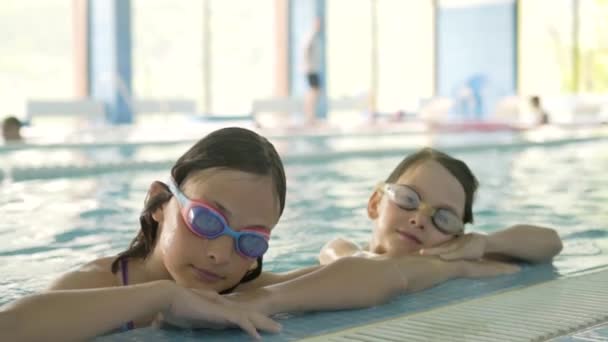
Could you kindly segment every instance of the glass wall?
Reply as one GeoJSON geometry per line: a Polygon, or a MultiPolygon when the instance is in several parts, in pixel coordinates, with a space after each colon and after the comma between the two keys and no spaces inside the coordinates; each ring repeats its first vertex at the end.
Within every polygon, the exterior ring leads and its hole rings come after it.
{"type": "Polygon", "coordinates": [[[541,95],[545,106],[556,121],[592,120],[604,109],[605,95],[608,91],[608,10],[608,0],[538,0],[534,1],[520,1],[519,42],[519,92],[522,96],[541,95]]]}
{"type": "Polygon", "coordinates": [[[579,2],[579,20],[578,39],[579,45],[578,54],[578,91],[585,93],[606,93],[608,90],[608,0],[584,0],[579,2]]]}
{"type": "Polygon", "coordinates": [[[4,116],[13,115],[20,117],[25,117],[25,103],[27,99],[72,98],[74,93],[73,82],[74,75],[72,52],[72,2],[64,0],[48,0],[44,1],[30,0],[3,0],[0,6],[0,60],[0,92],[2,101],[0,105],[0,121],[4,116]]]}
{"type": "Polygon", "coordinates": [[[274,90],[274,42],[274,0],[245,1],[233,0],[184,0],[180,1],[164,0],[133,0],[133,45],[134,93],[139,97],[166,98],[182,98],[196,101],[199,109],[214,115],[248,113],[253,99],[261,97],[270,97],[274,90]]]}
{"type": "Polygon", "coordinates": [[[209,0],[211,7],[211,46],[211,85],[212,102],[210,108],[214,114],[243,114],[250,112],[252,100],[260,98],[269,98],[274,94],[275,72],[275,0],[267,0],[246,1],[238,0],[209,0]]]}
{"type": "Polygon", "coordinates": [[[366,94],[370,93],[371,81],[371,19],[370,15],[371,5],[371,0],[330,1],[326,1],[327,9],[326,41],[327,67],[327,89],[329,98],[366,94]]]}
{"type": "Polygon", "coordinates": [[[434,91],[434,13],[433,2],[429,0],[406,1],[398,0],[372,0],[377,2],[378,30],[378,86],[377,109],[381,112],[393,112],[397,110],[416,110],[420,100],[430,98],[434,91]]]}
{"type": "MultiPolygon", "coordinates": [[[[133,90],[136,97],[157,99],[178,98],[194,100],[201,111],[216,114],[246,114],[254,99],[271,97],[275,94],[276,71],[276,0],[243,1],[239,0],[132,0],[132,25],[133,90]]],[[[348,1],[328,0],[326,4],[327,26],[327,89],[329,98],[376,94],[376,109],[381,112],[415,109],[421,100],[433,96],[435,86],[435,24],[433,0],[352,0],[348,1]]],[[[518,2],[518,92],[522,95],[540,94],[557,95],[567,93],[607,93],[608,86],[608,0],[535,0],[518,2]]],[[[10,113],[23,117],[27,98],[72,98],[74,93],[72,1],[62,0],[4,0],[0,9],[3,18],[0,22],[0,90],[3,100],[0,117],[10,113]]],[[[476,0],[457,0],[468,5],[489,2],[476,0]]],[[[301,49],[295,46],[293,54],[301,49]]]]}
{"type": "Polygon", "coordinates": [[[133,90],[135,97],[140,98],[166,99],[173,98],[187,99],[196,101],[199,108],[204,107],[203,78],[203,12],[204,8],[202,2],[198,0],[183,0],[179,1],[163,0],[132,0],[132,40],[133,90]]]}
{"type": "Polygon", "coordinates": [[[540,94],[549,94],[570,93],[575,91],[573,46],[574,46],[572,10],[573,10],[573,0],[537,0],[533,1],[519,1],[519,66],[518,70],[519,82],[519,93],[523,95],[540,94]]]}
{"type": "Polygon", "coordinates": [[[415,110],[421,99],[432,97],[434,89],[434,12],[432,0],[409,1],[393,0],[353,0],[349,1],[327,1],[327,67],[328,97],[333,98],[366,94],[371,96],[376,95],[376,110],[380,112],[395,112],[399,110],[415,110]],[[371,17],[376,13],[376,18],[371,17]]]}

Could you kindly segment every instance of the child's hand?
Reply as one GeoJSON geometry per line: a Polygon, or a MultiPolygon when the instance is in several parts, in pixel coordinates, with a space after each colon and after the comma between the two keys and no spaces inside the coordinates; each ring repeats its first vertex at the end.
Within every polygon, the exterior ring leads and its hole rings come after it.
{"type": "Polygon", "coordinates": [[[244,308],[261,313],[265,315],[271,315],[276,313],[273,309],[272,305],[270,301],[272,297],[272,293],[263,288],[258,288],[258,289],[241,292],[236,292],[225,295],[222,296],[244,308]]]}
{"type": "Polygon", "coordinates": [[[212,291],[193,289],[187,289],[176,285],[176,289],[171,306],[160,315],[159,320],[177,326],[185,328],[225,328],[238,326],[254,338],[259,339],[260,337],[257,329],[270,332],[276,332],[280,331],[281,327],[278,323],[259,312],[249,309],[244,306],[227,299],[212,291]]]}
{"type": "Polygon", "coordinates": [[[439,246],[420,250],[420,254],[428,256],[432,255],[436,255],[445,260],[479,260],[485,255],[487,243],[487,236],[485,235],[474,233],[469,233],[451,240],[439,246]]]}

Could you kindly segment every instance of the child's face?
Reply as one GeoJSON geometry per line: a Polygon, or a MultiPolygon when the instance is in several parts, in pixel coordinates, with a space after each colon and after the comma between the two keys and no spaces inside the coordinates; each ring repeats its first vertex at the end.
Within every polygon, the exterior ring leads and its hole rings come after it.
{"type": "MultiPolygon", "coordinates": [[[[255,267],[255,259],[243,257],[235,249],[235,240],[226,234],[213,239],[201,238],[190,231],[180,213],[180,206],[173,196],[163,210],[163,220],[162,231],[158,246],[162,252],[165,267],[179,285],[221,291],[236,285],[249,269],[255,267]]],[[[233,170],[215,168],[194,173],[187,178],[182,190],[187,197],[193,200],[197,199],[205,201],[221,211],[227,219],[228,225],[236,231],[253,226],[262,226],[270,230],[275,226],[279,218],[279,203],[272,178],[233,170]]]]}
{"type": "MultiPolygon", "coordinates": [[[[438,245],[452,239],[455,235],[447,235],[439,231],[433,223],[430,217],[417,210],[404,210],[391,201],[386,194],[376,191],[369,200],[368,211],[370,218],[374,220],[374,229],[370,248],[372,252],[395,255],[402,255],[414,253],[423,248],[427,248],[438,245]]],[[[464,214],[465,198],[464,189],[455,177],[450,174],[448,170],[436,161],[428,160],[412,167],[405,172],[395,183],[407,185],[414,189],[425,203],[435,208],[450,208],[461,220],[464,214]]]]}

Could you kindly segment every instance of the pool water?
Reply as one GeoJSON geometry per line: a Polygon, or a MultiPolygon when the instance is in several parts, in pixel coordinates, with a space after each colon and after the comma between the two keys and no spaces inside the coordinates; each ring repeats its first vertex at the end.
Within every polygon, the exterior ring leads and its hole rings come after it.
{"type": "MultiPolygon", "coordinates": [[[[124,250],[138,229],[138,218],[149,184],[153,181],[167,179],[169,170],[158,167],[145,171],[115,171],[94,176],[68,177],[15,181],[5,180],[0,186],[0,253],[0,305],[44,288],[57,276],[92,259],[117,253],[124,250]]],[[[601,140],[542,147],[496,148],[467,150],[459,149],[453,155],[466,161],[480,180],[481,185],[474,209],[476,225],[467,228],[473,231],[489,232],[522,222],[556,227],[566,247],[553,263],[560,275],[608,264],[608,176],[608,141],[601,140]]],[[[367,200],[376,182],[384,179],[403,157],[403,153],[393,152],[374,157],[353,154],[311,162],[293,160],[286,163],[288,189],[286,210],[271,240],[271,247],[265,259],[266,270],[278,272],[315,264],[318,251],[325,242],[337,236],[347,236],[359,242],[367,241],[372,227],[365,210],[367,200]]]]}

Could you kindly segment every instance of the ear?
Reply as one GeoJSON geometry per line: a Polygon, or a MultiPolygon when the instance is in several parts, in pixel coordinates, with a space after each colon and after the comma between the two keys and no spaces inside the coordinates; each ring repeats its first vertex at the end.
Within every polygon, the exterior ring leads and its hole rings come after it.
{"type": "MultiPolygon", "coordinates": [[[[166,186],[162,183],[158,181],[154,181],[150,186],[146,198],[145,202],[147,203],[150,198],[153,198],[167,192],[166,186]]],[[[164,217],[163,214],[163,206],[158,207],[152,214],[152,218],[157,222],[162,222],[164,217]]]]}
{"type": "Polygon", "coordinates": [[[161,206],[152,213],[152,217],[154,220],[155,221],[160,224],[163,220],[164,218],[163,207],[161,206]]]}
{"type": "Polygon", "coordinates": [[[248,270],[248,271],[252,271],[256,269],[258,266],[258,262],[256,258],[251,264],[248,270]]]}
{"type": "Polygon", "coordinates": [[[368,201],[367,210],[368,216],[370,219],[374,219],[378,218],[379,214],[379,207],[382,196],[378,191],[374,191],[370,197],[368,201]]]}

